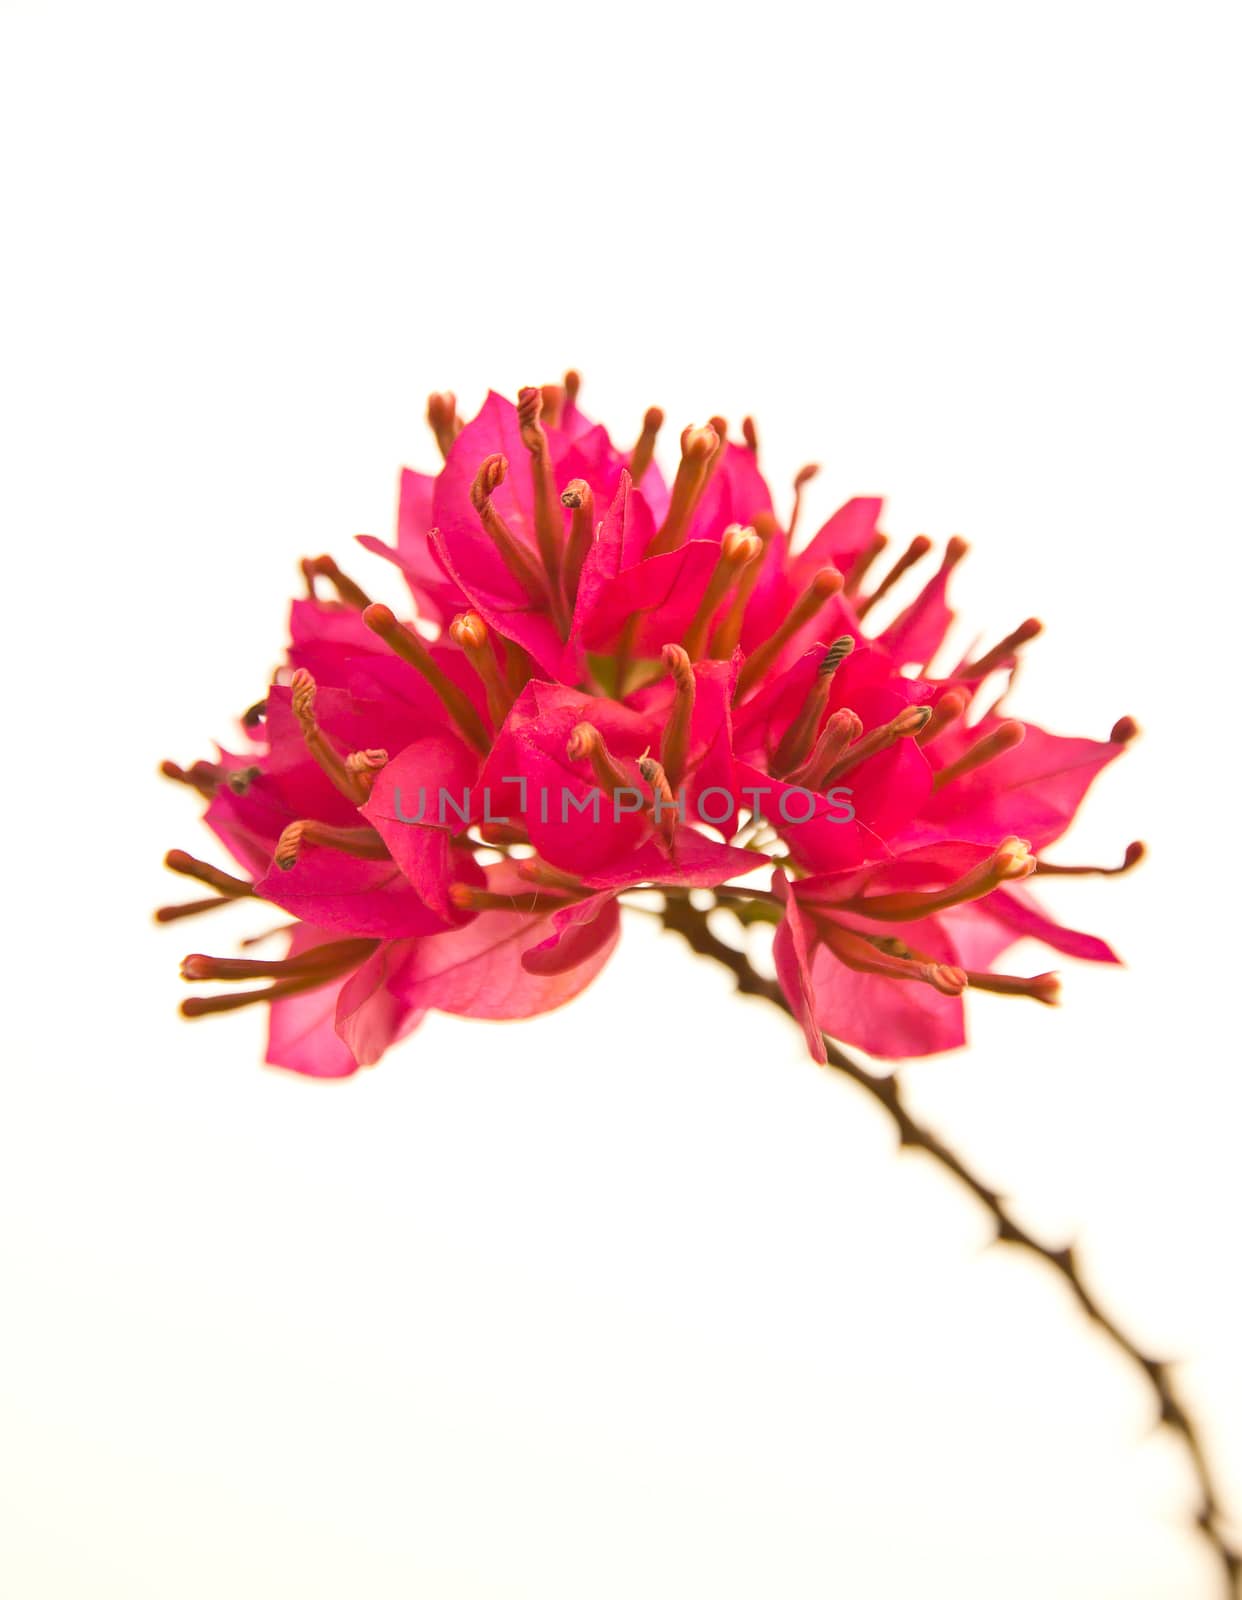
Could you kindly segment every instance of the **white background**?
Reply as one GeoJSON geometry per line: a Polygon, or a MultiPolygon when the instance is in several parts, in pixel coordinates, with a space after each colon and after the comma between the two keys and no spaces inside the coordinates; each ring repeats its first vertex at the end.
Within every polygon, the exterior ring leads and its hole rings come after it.
{"type": "Polygon", "coordinates": [[[976,996],[970,1050],[904,1072],[910,1098],[1054,1243],[1075,1236],[1104,1302],[1149,1350],[1174,1357],[1233,1505],[1242,1512],[1236,784],[1237,436],[1236,59],[1224,5],[479,7],[143,6],[0,4],[6,1016],[0,1135],[0,1589],[17,1600],[389,1597],[1209,1597],[1217,1574],[1188,1527],[1191,1479],[1144,1391],[1040,1267],[985,1248],[986,1222],[847,1085],[812,1067],[793,1028],[643,923],[589,995],[552,1017],[505,1027],[436,1018],[372,1073],[329,1086],[262,1069],[259,1015],[179,1023],[177,961],[187,949],[223,949],[244,921],[153,929],[148,909],[185,889],[159,868],[168,845],[211,854],[191,796],[158,783],[158,759],[206,756],[276,663],[298,557],[329,550],[383,594],[386,580],[350,536],[392,531],[396,467],[435,461],[419,417],[429,388],[455,387],[464,404],[581,366],[585,405],[627,441],[651,401],[683,423],[754,411],[774,482],[819,459],[815,512],[854,492],[887,492],[892,536],[965,534],[975,547],[956,588],[968,629],[995,638],[1031,612],[1044,617],[1016,709],[1058,731],[1102,735],[1130,712],[1146,737],[1105,776],[1058,859],[1110,860],[1143,835],[1152,859],[1129,879],[1054,883],[1066,919],[1115,939],[1126,970],[1068,966],[1062,1010],[976,996]]]}

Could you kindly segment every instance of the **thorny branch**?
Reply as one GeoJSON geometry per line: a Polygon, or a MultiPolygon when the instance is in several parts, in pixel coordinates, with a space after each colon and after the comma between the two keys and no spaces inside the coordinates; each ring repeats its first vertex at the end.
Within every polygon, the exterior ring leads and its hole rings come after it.
{"type": "MultiPolygon", "coordinates": [[[[1160,1420],[1180,1437],[1190,1457],[1200,1499],[1196,1522],[1219,1562],[1230,1599],[1242,1594],[1242,1558],[1225,1529],[1225,1516],[1195,1424],[1175,1392],[1169,1364],[1145,1355],[1103,1310],[1082,1278],[1072,1247],[1053,1249],[1032,1236],[1010,1213],[1003,1197],[973,1174],[937,1135],[914,1119],[906,1109],[896,1077],[875,1077],[825,1036],[829,1065],[850,1079],[884,1108],[897,1130],[901,1146],[921,1150],[971,1192],[996,1221],[997,1241],[1022,1247],[1052,1267],[1068,1285],[1082,1310],[1144,1376],[1158,1403],[1160,1420]]],[[[766,999],[788,1013],[790,1008],[778,984],[757,974],[746,955],[718,939],[707,926],[707,913],[694,908],[687,898],[667,896],[662,916],[665,927],[679,934],[696,952],[722,964],[734,974],[739,992],[766,999]]]]}

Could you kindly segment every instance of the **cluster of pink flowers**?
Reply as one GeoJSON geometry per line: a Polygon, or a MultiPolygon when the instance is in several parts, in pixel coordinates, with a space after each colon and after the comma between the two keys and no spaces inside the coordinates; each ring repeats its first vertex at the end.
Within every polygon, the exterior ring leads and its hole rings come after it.
{"type": "Polygon", "coordinates": [[[917,1056],[962,1044],[967,987],[1055,1002],[1056,977],[997,973],[997,958],[1023,936],[1086,960],[1115,961],[1104,942],[1054,923],[1022,880],[1049,866],[1040,854],[1065,831],[1092,779],[1136,732],[1128,717],[1104,740],[1059,737],[1005,715],[1001,706],[1020,648],[1040,630],[1029,620],[988,649],[932,676],[951,618],[945,588],[966,546],[951,539],[933,574],[889,625],[868,635],[871,610],[932,548],[918,537],[877,581],[879,500],[851,499],[799,548],[795,535],[805,468],[786,523],[776,516],[749,418],[735,443],[721,420],[686,429],[671,485],[653,460],[662,414],[650,410],[634,449],[622,451],[579,408],[577,378],[519,393],[516,406],[495,393],[465,426],[450,395],[433,395],[427,413],[445,460],[439,474],[403,473],[396,549],[365,536],[360,543],[401,568],[416,618],[403,623],[324,556],[303,562],[309,594],[293,602],[287,668],[242,722],[248,748],[166,771],[207,798],[206,820],[244,876],[172,851],[167,865],[210,886],[212,897],[158,912],[162,921],[257,896],[294,918],[282,960],[188,955],[182,975],[193,982],[260,980],[259,986],[185,1000],[188,1017],[264,1002],[270,1009],[269,1062],[317,1077],[349,1075],[416,1027],[429,1009],[494,1020],[525,1017],[559,1006],[587,987],[615,949],[627,894],[708,890],[745,919],[774,923],[777,976],[817,1059],[824,1059],[823,1033],[882,1057],[917,1056]],[[460,797],[410,821],[419,791],[460,797]]]}

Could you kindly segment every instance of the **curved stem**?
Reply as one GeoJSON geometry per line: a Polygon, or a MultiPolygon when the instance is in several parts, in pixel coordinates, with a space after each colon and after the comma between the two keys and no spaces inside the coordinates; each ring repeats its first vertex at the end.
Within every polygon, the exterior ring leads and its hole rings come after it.
{"type": "MultiPolygon", "coordinates": [[[[1052,1267],[1069,1287],[1082,1310],[1142,1375],[1158,1404],[1160,1420],[1179,1436],[1190,1458],[1200,1501],[1195,1520],[1218,1560],[1230,1599],[1242,1594],[1242,1557],[1227,1535],[1225,1516],[1195,1423],[1176,1394],[1169,1364],[1145,1355],[1104,1310],[1084,1282],[1072,1247],[1053,1248],[1042,1243],[1015,1220],[1001,1195],[975,1175],[939,1137],[909,1114],[896,1078],[874,1076],[825,1036],[829,1066],[853,1081],[884,1109],[896,1128],[901,1146],[921,1150],[972,1194],[996,1222],[996,1242],[1019,1246],[1052,1267]]],[[[792,1015],[780,985],[757,974],[745,954],[720,941],[707,926],[706,916],[685,900],[668,898],[663,915],[664,927],[679,934],[697,952],[730,969],[741,993],[767,1000],[792,1015]]]]}

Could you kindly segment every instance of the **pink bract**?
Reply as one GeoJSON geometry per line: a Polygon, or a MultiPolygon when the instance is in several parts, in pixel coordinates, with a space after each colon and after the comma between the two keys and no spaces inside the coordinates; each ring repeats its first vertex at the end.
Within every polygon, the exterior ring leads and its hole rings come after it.
{"type": "Polygon", "coordinates": [[[265,899],[291,920],[279,958],[187,956],[182,973],[193,983],[257,983],[186,1000],[190,1017],[265,1002],[271,1015],[267,1061],[311,1077],[343,1077],[375,1061],[433,1010],[496,1021],[532,1016],[570,1001],[593,980],[617,947],[624,905],[706,891],[743,926],[773,929],[776,976],[816,1060],[825,1061],[825,1036],[894,1059],[961,1046],[969,989],[1055,1002],[1055,975],[997,972],[995,962],[1025,937],[1080,960],[1116,962],[1103,940],[1057,925],[1024,882],[1034,874],[1107,870],[1057,867],[1041,855],[1067,830],[1092,781],[1136,733],[1127,717],[1103,740],[1056,735],[1005,715],[1004,701],[1018,656],[1041,627],[1028,619],[975,657],[937,668],[953,618],[946,591],[966,546],[951,539],[927,581],[889,603],[931,547],[920,537],[879,577],[881,501],[851,499],[805,541],[797,528],[805,469],[784,519],[761,473],[753,423],[732,441],[721,418],[685,430],[673,480],[662,478],[652,455],[662,415],[650,410],[634,448],[620,449],[580,410],[576,375],[564,383],[488,399],[464,426],[451,395],[433,395],[427,414],[445,459],[439,474],[402,473],[395,547],[359,540],[401,571],[412,614],[402,622],[326,556],[303,561],[308,593],[293,602],[286,665],[242,723],[239,749],[165,773],[195,788],[238,874],[172,851],[167,864],[212,889],[211,897],[157,913],[166,922],[238,900],[265,899]]]}

